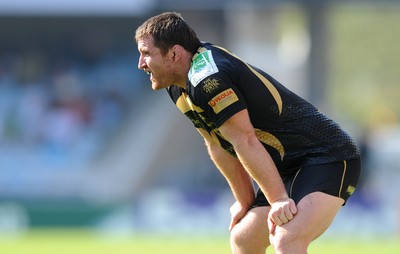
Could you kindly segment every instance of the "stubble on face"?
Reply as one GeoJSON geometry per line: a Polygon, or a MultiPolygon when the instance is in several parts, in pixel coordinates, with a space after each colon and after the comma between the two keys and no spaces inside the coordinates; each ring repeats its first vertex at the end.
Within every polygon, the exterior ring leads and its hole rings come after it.
{"type": "Polygon", "coordinates": [[[140,54],[139,63],[138,67],[150,75],[150,80],[152,84],[152,90],[159,90],[168,87],[173,84],[173,77],[174,73],[172,69],[173,61],[169,57],[169,53],[163,55],[160,49],[154,46],[153,38],[150,36],[146,36],[138,40],[138,49],[140,54]]]}

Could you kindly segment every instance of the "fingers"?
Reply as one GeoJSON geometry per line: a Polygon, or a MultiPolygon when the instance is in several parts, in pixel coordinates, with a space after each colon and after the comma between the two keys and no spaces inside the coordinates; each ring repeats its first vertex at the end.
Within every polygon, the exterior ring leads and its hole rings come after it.
{"type": "Polygon", "coordinates": [[[275,216],[271,216],[271,220],[277,225],[280,226],[288,222],[289,221],[285,216],[281,216],[273,215],[275,216]]]}
{"type": "Polygon", "coordinates": [[[280,217],[279,218],[283,221],[281,222],[286,223],[294,218],[294,216],[297,212],[297,209],[295,205],[291,206],[291,204],[288,208],[284,208],[282,213],[280,217]],[[286,218],[287,220],[287,221],[285,220],[286,218]]]}
{"type": "Polygon", "coordinates": [[[294,218],[294,216],[292,212],[288,209],[281,208],[283,209],[278,209],[277,211],[273,212],[270,213],[270,217],[273,222],[277,225],[280,226],[287,223],[294,218]]]}
{"type": "Polygon", "coordinates": [[[232,218],[231,219],[229,227],[229,231],[232,231],[233,227],[238,223],[238,219],[232,218]]]}
{"type": "Polygon", "coordinates": [[[297,213],[297,208],[295,203],[294,200],[290,199],[291,203],[290,201],[289,207],[291,214],[294,215],[297,213]]]}
{"type": "Polygon", "coordinates": [[[290,212],[289,213],[285,213],[285,217],[287,220],[287,222],[283,221],[285,223],[286,223],[294,218],[293,214],[290,212]]]}
{"type": "Polygon", "coordinates": [[[268,222],[269,234],[274,235],[276,226],[276,225],[269,217],[268,222]]]}
{"type": "Polygon", "coordinates": [[[293,219],[294,218],[292,214],[291,216],[291,219],[289,219],[285,216],[281,216],[275,217],[276,218],[270,217],[268,220],[268,226],[270,234],[274,234],[276,226],[281,226],[287,223],[293,219]]]}
{"type": "Polygon", "coordinates": [[[270,212],[268,216],[268,223],[270,231],[270,234],[273,234],[276,226],[281,226],[287,223],[292,220],[297,212],[297,208],[294,201],[292,199],[288,199],[286,200],[272,205],[270,212]]]}
{"type": "Polygon", "coordinates": [[[247,212],[247,209],[243,209],[243,208],[240,204],[236,202],[231,208],[230,210],[231,214],[231,219],[229,229],[230,232],[238,222],[244,217],[247,212]]]}

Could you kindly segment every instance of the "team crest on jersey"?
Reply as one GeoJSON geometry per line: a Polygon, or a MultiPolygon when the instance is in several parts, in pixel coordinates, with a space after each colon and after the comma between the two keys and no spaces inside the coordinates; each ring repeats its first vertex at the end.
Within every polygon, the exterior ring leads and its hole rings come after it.
{"type": "Polygon", "coordinates": [[[204,92],[208,93],[212,93],[213,91],[217,89],[220,84],[219,85],[219,80],[218,80],[214,78],[209,78],[204,81],[203,82],[203,87],[202,87],[204,92]]]}
{"type": "Polygon", "coordinates": [[[210,50],[204,50],[197,54],[196,54],[193,60],[192,65],[189,71],[188,76],[189,79],[194,87],[196,87],[202,80],[211,75],[218,72],[218,69],[213,58],[212,54],[210,50]]]}
{"type": "Polygon", "coordinates": [[[349,185],[346,191],[349,196],[350,194],[350,196],[354,193],[355,189],[355,187],[351,185],[349,185]]]}
{"type": "Polygon", "coordinates": [[[211,99],[208,103],[213,109],[214,112],[218,114],[220,112],[227,107],[236,102],[239,100],[232,88],[230,88],[220,93],[211,99]]]}

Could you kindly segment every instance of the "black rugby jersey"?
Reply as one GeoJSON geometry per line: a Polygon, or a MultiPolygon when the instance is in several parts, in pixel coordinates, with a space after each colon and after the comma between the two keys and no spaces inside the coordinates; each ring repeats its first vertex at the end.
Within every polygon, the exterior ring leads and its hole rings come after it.
{"type": "Polygon", "coordinates": [[[176,105],[193,123],[195,127],[204,129],[227,151],[235,156],[234,148],[221,134],[218,129],[226,120],[243,109],[247,109],[258,138],[270,154],[281,174],[290,174],[292,169],[305,165],[319,164],[351,159],[359,157],[359,150],[348,134],[341,129],[339,125],[321,113],[311,104],[286,88],[266,73],[259,69],[246,63],[225,49],[209,43],[203,43],[197,53],[193,56],[191,69],[188,74],[188,80],[186,90],[173,85],[166,89],[176,105]]]}

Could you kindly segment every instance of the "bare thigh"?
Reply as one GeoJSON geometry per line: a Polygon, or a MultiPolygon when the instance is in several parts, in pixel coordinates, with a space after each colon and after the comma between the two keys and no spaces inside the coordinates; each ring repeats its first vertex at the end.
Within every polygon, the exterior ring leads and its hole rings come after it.
{"type": "Polygon", "coordinates": [[[293,220],[288,223],[281,226],[277,226],[273,235],[269,235],[267,222],[268,214],[270,210],[270,206],[263,206],[252,208],[232,230],[231,235],[231,245],[233,253],[243,254],[241,253],[264,254],[267,247],[272,243],[275,249],[286,249],[281,253],[306,253],[309,244],[315,239],[325,232],[330,225],[343,204],[344,200],[340,198],[320,192],[315,192],[305,196],[297,205],[298,210],[293,220]]]}
{"type": "Polygon", "coordinates": [[[297,205],[298,211],[293,220],[288,223],[276,228],[275,234],[270,236],[270,240],[273,245],[282,244],[287,244],[293,242],[299,243],[302,247],[307,248],[310,242],[317,238],[327,230],[344,202],[344,200],[340,198],[320,192],[315,192],[305,196],[297,205]]]}

